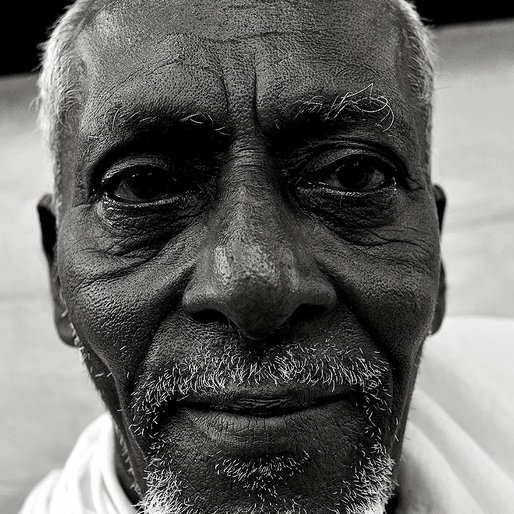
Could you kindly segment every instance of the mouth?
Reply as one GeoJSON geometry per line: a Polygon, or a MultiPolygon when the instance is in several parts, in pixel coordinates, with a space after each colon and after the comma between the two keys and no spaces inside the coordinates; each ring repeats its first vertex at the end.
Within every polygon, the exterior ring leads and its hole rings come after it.
{"type": "Polygon", "coordinates": [[[210,411],[214,413],[261,418],[273,418],[291,415],[314,408],[318,408],[342,401],[350,401],[355,395],[355,391],[349,387],[329,392],[306,390],[271,390],[226,392],[226,394],[213,396],[205,395],[198,397],[189,396],[179,401],[183,407],[199,411],[210,411]]]}
{"type": "Polygon", "coordinates": [[[349,386],[333,391],[323,391],[306,388],[296,389],[267,389],[235,391],[214,395],[190,396],[174,403],[168,412],[168,418],[173,424],[185,422],[196,434],[202,434],[200,440],[210,440],[225,455],[259,455],[280,452],[295,451],[300,447],[309,447],[309,438],[320,431],[331,430],[340,424],[354,418],[358,411],[359,393],[349,386]]]}

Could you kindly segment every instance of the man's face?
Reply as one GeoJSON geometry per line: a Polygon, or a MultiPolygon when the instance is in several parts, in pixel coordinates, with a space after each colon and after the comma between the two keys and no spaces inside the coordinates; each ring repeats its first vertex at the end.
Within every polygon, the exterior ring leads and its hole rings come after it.
{"type": "Polygon", "coordinates": [[[148,512],[195,513],[262,513],[381,512],[390,491],[394,461],[398,458],[419,352],[432,323],[438,286],[439,264],[438,223],[425,160],[425,111],[420,109],[408,79],[401,17],[391,2],[287,2],[134,0],[114,3],[88,21],[77,41],[84,94],[63,154],[62,207],[54,262],[66,304],[93,379],[115,421],[120,441],[120,477],[126,485],[134,478],[137,494],[145,495],[148,512]]]}

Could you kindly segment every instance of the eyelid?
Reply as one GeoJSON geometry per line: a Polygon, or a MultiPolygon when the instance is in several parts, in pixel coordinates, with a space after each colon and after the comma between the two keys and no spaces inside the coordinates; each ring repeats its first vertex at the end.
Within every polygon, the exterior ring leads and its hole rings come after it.
{"type": "Polygon", "coordinates": [[[142,167],[145,167],[159,169],[165,171],[170,169],[170,162],[164,159],[157,157],[136,156],[134,157],[128,157],[118,161],[111,165],[104,175],[102,177],[101,184],[106,184],[111,182],[115,178],[126,173],[129,173],[131,169],[142,167]]]}
{"type": "Polygon", "coordinates": [[[97,181],[93,182],[92,193],[93,197],[97,199],[107,192],[108,188],[112,186],[117,181],[121,181],[125,175],[129,174],[131,170],[140,167],[151,167],[158,170],[168,171],[172,169],[169,161],[159,156],[152,156],[136,155],[134,156],[129,156],[116,160],[112,165],[108,166],[106,171],[99,175],[97,181]]]}
{"type": "Polygon", "coordinates": [[[394,160],[369,147],[363,146],[355,146],[351,147],[345,147],[329,152],[323,152],[323,155],[314,159],[307,168],[307,176],[317,173],[343,160],[348,157],[357,156],[364,156],[377,159],[379,161],[390,167],[394,174],[395,179],[398,174],[398,164],[394,162],[394,160]]]}
{"type": "Polygon", "coordinates": [[[355,144],[351,145],[345,144],[345,146],[334,147],[332,144],[327,150],[323,150],[303,168],[300,171],[294,181],[295,187],[302,187],[305,185],[314,186],[329,190],[336,191],[340,194],[351,195],[367,195],[374,191],[380,190],[384,189],[382,188],[375,190],[356,192],[332,187],[323,183],[323,180],[333,176],[337,171],[338,166],[343,163],[346,158],[357,157],[362,157],[374,159],[380,163],[377,166],[388,180],[388,186],[392,185],[395,187],[404,180],[404,165],[400,158],[394,155],[388,156],[393,152],[385,150],[381,151],[369,145],[361,144],[355,144]]]}

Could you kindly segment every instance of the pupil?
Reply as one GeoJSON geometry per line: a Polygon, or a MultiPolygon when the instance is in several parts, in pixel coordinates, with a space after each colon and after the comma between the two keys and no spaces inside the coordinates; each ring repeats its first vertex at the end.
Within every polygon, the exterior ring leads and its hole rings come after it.
{"type": "Polygon", "coordinates": [[[361,157],[348,158],[348,162],[339,168],[337,175],[340,182],[351,189],[361,189],[367,186],[371,179],[372,169],[361,157]]]}
{"type": "Polygon", "coordinates": [[[148,171],[144,173],[135,173],[127,180],[129,188],[134,195],[140,198],[149,199],[154,197],[163,192],[163,178],[159,176],[160,174],[152,171],[148,171]]]}

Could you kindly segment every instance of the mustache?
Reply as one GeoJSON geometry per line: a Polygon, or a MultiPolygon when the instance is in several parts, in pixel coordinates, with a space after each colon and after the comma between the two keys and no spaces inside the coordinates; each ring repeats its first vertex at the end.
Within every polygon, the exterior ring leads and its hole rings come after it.
{"type": "Polygon", "coordinates": [[[342,387],[350,387],[361,396],[367,410],[382,411],[389,408],[390,390],[390,367],[384,357],[376,351],[366,355],[361,348],[351,350],[325,346],[321,348],[287,348],[269,355],[256,358],[233,347],[216,351],[208,349],[199,354],[191,355],[179,361],[143,371],[136,383],[131,397],[132,429],[136,435],[153,438],[153,433],[158,429],[160,416],[169,405],[193,397],[224,395],[241,389],[250,390],[261,386],[288,389],[316,388],[320,393],[330,394],[342,387]]]}

